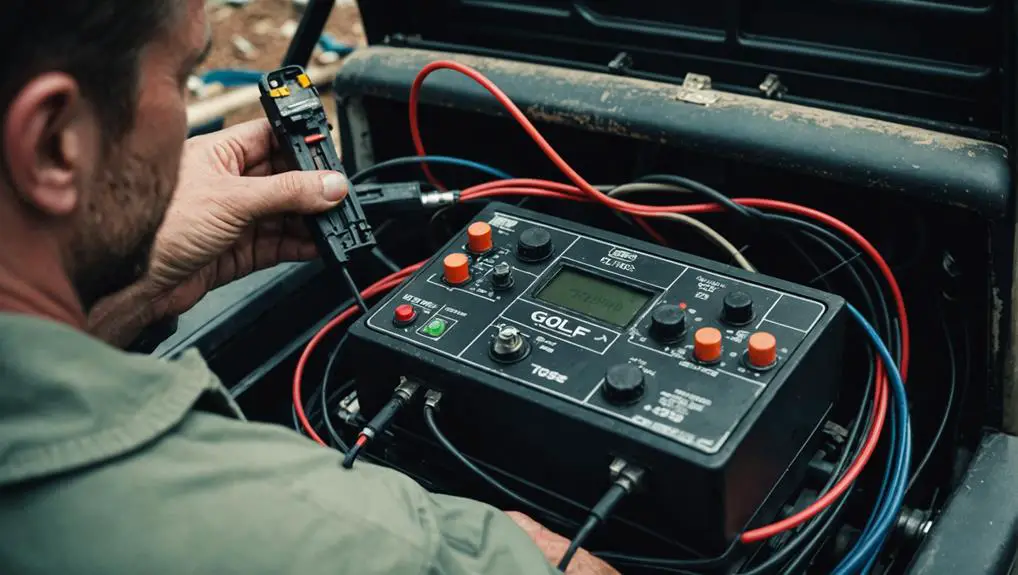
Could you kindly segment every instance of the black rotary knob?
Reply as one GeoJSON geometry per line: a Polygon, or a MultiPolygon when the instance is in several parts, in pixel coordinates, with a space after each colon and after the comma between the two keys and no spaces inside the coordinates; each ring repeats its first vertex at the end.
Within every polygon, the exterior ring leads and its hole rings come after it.
{"type": "Polygon", "coordinates": [[[751,322],[753,318],[753,302],[750,295],[741,291],[727,293],[723,300],[722,320],[730,325],[739,326],[747,324],[751,322]]]}
{"type": "Polygon", "coordinates": [[[552,253],[553,248],[551,234],[545,229],[536,227],[532,227],[523,231],[520,235],[517,247],[517,256],[521,261],[528,262],[539,262],[549,257],[552,253]]]}
{"type": "Polygon", "coordinates": [[[493,288],[497,290],[506,290],[512,287],[514,283],[511,265],[507,262],[500,262],[494,266],[491,275],[491,280],[493,288]]]}
{"type": "Polygon", "coordinates": [[[641,399],[645,391],[644,372],[634,364],[619,364],[609,368],[606,373],[602,393],[607,401],[616,405],[630,405],[641,399]]]}
{"type": "Polygon", "coordinates": [[[684,310],[677,305],[669,304],[663,304],[656,307],[651,313],[651,318],[650,335],[657,340],[663,343],[670,343],[678,341],[685,334],[686,328],[686,315],[684,310]]]}

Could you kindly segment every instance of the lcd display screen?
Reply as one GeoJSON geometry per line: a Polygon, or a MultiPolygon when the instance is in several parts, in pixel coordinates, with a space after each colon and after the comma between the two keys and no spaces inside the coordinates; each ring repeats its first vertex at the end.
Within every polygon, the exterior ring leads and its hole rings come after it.
{"type": "Polygon", "coordinates": [[[649,292],[612,281],[568,267],[563,267],[557,273],[535,296],[536,298],[619,327],[626,327],[654,295],[649,292]]]}

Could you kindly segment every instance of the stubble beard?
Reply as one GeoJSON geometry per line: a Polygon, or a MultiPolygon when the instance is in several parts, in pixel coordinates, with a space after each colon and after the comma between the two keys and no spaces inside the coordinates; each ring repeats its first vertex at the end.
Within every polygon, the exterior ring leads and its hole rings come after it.
{"type": "Polygon", "coordinates": [[[93,183],[70,249],[73,271],[72,280],[86,314],[100,299],[127,288],[142,279],[148,271],[156,235],[164,219],[171,199],[174,182],[160,176],[153,163],[147,162],[127,152],[114,151],[108,157],[93,183]]]}

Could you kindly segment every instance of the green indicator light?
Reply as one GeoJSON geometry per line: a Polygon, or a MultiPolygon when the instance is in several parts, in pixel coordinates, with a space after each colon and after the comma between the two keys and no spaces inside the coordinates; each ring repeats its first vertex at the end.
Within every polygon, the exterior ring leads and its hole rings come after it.
{"type": "Polygon", "coordinates": [[[447,324],[442,318],[434,318],[421,329],[423,334],[433,337],[439,337],[447,330],[447,324]]]}

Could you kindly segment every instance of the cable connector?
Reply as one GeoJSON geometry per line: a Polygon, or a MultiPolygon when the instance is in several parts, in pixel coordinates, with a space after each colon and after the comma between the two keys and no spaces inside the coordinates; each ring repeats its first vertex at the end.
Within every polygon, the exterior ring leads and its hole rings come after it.
{"type": "Polygon", "coordinates": [[[354,445],[347,453],[343,461],[343,467],[348,469],[352,467],[360,452],[367,443],[383,431],[405,405],[409,403],[420,386],[417,383],[401,376],[400,383],[395,390],[392,397],[361,431],[354,445]]]}
{"type": "Polygon", "coordinates": [[[425,395],[425,407],[437,411],[442,397],[442,393],[436,390],[428,389],[425,395]]]}
{"type": "Polygon", "coordinates": [[[557,567],[560,571],[565,572],[572,558],[597,527],[606,520],[621,500],[640,486],[645,470],[641,467],[631,464],[620,458],[615,458],[609,468],[613,483],[609,489],[593,507],[586,521],[571,542],[557,567]]]}
{"type": "Polygon", "coordinates": [[[622,458],[616,458],[610,466],[611,480],[617,485],[626,490],[627,493],[631,493],[640,486],[645,470],[641,467],[630,464],[622,458]]]}
{"type": "Polygon", "coordinates": [[[459,191],[423,191],[420,182],[401,182],[399,183],[375,183],[361,184],[354,186],[353,190],[361,206],[369,217],[373,215],[428,210],[453,204],[459,200],[459,191]]]}

